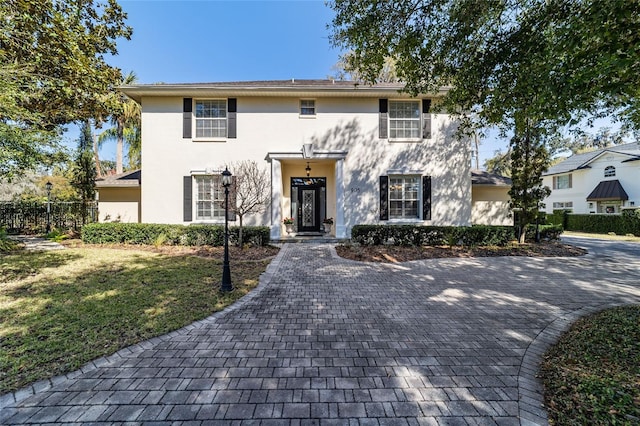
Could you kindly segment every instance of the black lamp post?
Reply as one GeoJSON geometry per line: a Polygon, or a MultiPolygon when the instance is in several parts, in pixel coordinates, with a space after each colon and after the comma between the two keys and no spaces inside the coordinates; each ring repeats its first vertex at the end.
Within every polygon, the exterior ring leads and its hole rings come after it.
{"type": "Polygon", "coordinates": [[[50,202],[51,192],[53,185],[50,181],[46,182],[45,186],[47,193],[47,216],[46,231],[47,235],[51,230],[50,211],[50,202]]]}
{"type": "Polygon", "coordinates": [[[222,173],[222,182],[225,192],[225,227],[223,271],[222,278],[221,291],[226,292],[233,290],[231,279],[229,260],[229,253],[228,242],[229,236],[228,227],[229,195],[229,188],[232,183],[232,175],[225,166],[225,169],[222,173]]]}

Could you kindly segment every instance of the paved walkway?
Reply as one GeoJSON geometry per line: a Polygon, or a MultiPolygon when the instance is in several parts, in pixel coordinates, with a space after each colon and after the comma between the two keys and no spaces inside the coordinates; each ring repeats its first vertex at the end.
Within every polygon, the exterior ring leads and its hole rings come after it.
{"type": "Polygon", "coordinates": [[[85,423],[181,425],[244,424],[277,425],[405,425],[546,424],[539,383],[535,377],[539,357],[560,332],[579,316],[610,306],[640,302],[640,245],[617,256],[569,258],[497,258],[425,260],[396,265],[365,264],[338,259],[330,245],[286,244],[270,266],[259,289],[232,308],[186,328],[91,363],[80,371],[0,398],[0,424],[76,424],[85,423]]]}
{"type": "Polygon", "coordinates": [[[14,236],[10,236],[8,237],[24,245],[26,250],[31,251],[38,251],[57,250],[64,249],[64,246],[56,242],[45,239],[40,237],[27,235],[18,235],[14,236]]]}

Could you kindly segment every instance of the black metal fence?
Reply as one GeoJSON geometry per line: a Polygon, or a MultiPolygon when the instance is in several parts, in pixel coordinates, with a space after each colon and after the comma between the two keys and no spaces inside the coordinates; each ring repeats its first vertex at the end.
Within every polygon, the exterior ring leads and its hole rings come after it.
{"type": "Polygon", "coordinates": [[[54,228],[65,230],[71,229],[78,230],[86,223],[96,222],[98,218],[97,202],[90,202],[85,204],[81,202],[51,202],[48,214],[47,207],[47,202],[0,202],[0,227],[4,227],[9,234],[32,234],[45,232],[48,223],[54,228]]]}

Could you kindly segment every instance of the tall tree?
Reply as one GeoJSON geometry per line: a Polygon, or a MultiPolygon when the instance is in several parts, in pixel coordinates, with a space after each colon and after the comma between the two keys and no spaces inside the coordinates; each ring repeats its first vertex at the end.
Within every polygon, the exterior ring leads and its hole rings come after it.
{"type": "Polygon", "coordinates": [[[450,90],[442,105],[450,111],[463,111],[466,119],[475,112],[472,125],[481,126],[495,124],[514,130],[516,113],[526,104],[529,117],[547,129],[563,125],[577,125],[582,118],[596,114],[614,115],[623,121],[640,128],[640,30],[640,16],[637,0],[517,0],[495,1],[460,0],[334,0],[329,3],[336,13],[333,23],[332,41],[338,46],[352,51],[351,65],[369,82],[374,82],[388,57],[395,58],[398,75],[410,93],[430,93],[448,85],[450,90]]]}
{"type": "Polygon", "coordinates": [[[542,173],[547,170],[549,161],[548,152],[545,145],[541,130],[530,124],[529,120],[525,121],[523,130],[517,132],[510,142],[511,160],[511,173],[512,185],[509,191],[511,208],[517,212],[519,231],[519,243],[525,243],[526,226],[534,221],[544,205],[542,201],[551,193],[550,189],[542,184],[542,173]]]}
{"type": "Polygon", "coordinates": [[[230,167],[234,171],[235,183],[235,202],[230,206],[238,217],[239,223],[239,246],[243,248],[243,220],[246,215],[264,212],[270,202],[271,194],[270,180],[268,175],[266,169],[260,168],[255,161],[246,160],[233,163],[230,167]]]}
{"type": "Polygon", "coordinates": [[[78,147],[74,167],[74,177],[72,183],[78,194],[82,202],[83,208],[82,212],[83,224],[86,223],[87,211],[86,207],[88,202],[95,200],[95,182],[97,174],[93,151],[93,138],[90,123],[86,121],[81,124],[81,132],[78,141],[78,147]]]}
{"type": "Polygon", "coordinates": [[[488,172],[503,176],[510,177],[511,175],[511,151],[509,148],[505,153],[500,150],[494,151],[494,156],[485,160],[484,165],[485,168],[488,172]]]}
{"type": "Polygon", "coordinates": [[[120,70],[108,65],[104,56],[117,54],[116,43],[119,38],[130,39],[131,28],[125,25],[126,15],[115,0],[7,0],[0,3],[0,20],[2,27],[0,34],[0,132],[11,137],[1,137],[3,151],[13,154],[0,157],[0,176],[9,178],[21,167],[32,167],[45,161],[58,149],[59,125],[108,115],[104,95],[120,81],[120,70]]]}
{"type": "MultiPolygon", "coordinates": [[[[140,127],[141,125],[141,112],[140,105],[120,91],[115,90],[109,94],[108,102],[110,111],[110,122],[114,127],[106,130],[100,135],[98,143],[101,144],[108,140],[116,140],[116,173],[120,174],[124,171],[123,164],[123,156],[125,141],[129,151],[129,161],[134,164],[139,163],[141,139],[140,127]]],[[[119,85],[130,85],[136,82],[137,78],[134,72],[129,72],[122,80],[119,85]]]]}

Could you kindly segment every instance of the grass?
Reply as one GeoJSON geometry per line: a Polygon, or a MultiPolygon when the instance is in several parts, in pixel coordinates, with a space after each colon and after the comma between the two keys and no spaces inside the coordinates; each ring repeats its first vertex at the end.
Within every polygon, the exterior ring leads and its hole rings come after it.
{"type": "Polygon", "coordinates": [[[232,261],[232,279],[235,290],[227,294],[218,293],[222,271],[221,260],[194,256],[188,254],[176,255],[157,253],[147,250],[85,247],[45,252],[14,252],[0,255],[0,365],[0,395],[15,390],[38,380],[76,370],[90,360],[113,353],[122,348],[182,327],[224,308],[253,289],[258,283],[259,276],[266,268],[268,260],[232,261]]]}
{"type": "Polygon", "coordinates": [[[563,231],[563,236],[583,237],[604,239],[608,240],[617,241],[640,242],[640,238],[632,235],[627,235],[625,236],[621,235],[607,234],[599,234],[582,232],[572,231],[563,231]]]}
{"type": "Polygon", "coordinates": [[[551,423],[557,425],[595,424],[600,425],[618,424],[623,425],[640,425],[640,306],[625,306],[604,311],[576,322],[563,336],[558,343],[548,350],[543,359],[541,374],[545,387],[545,399],[551,423]]]}

